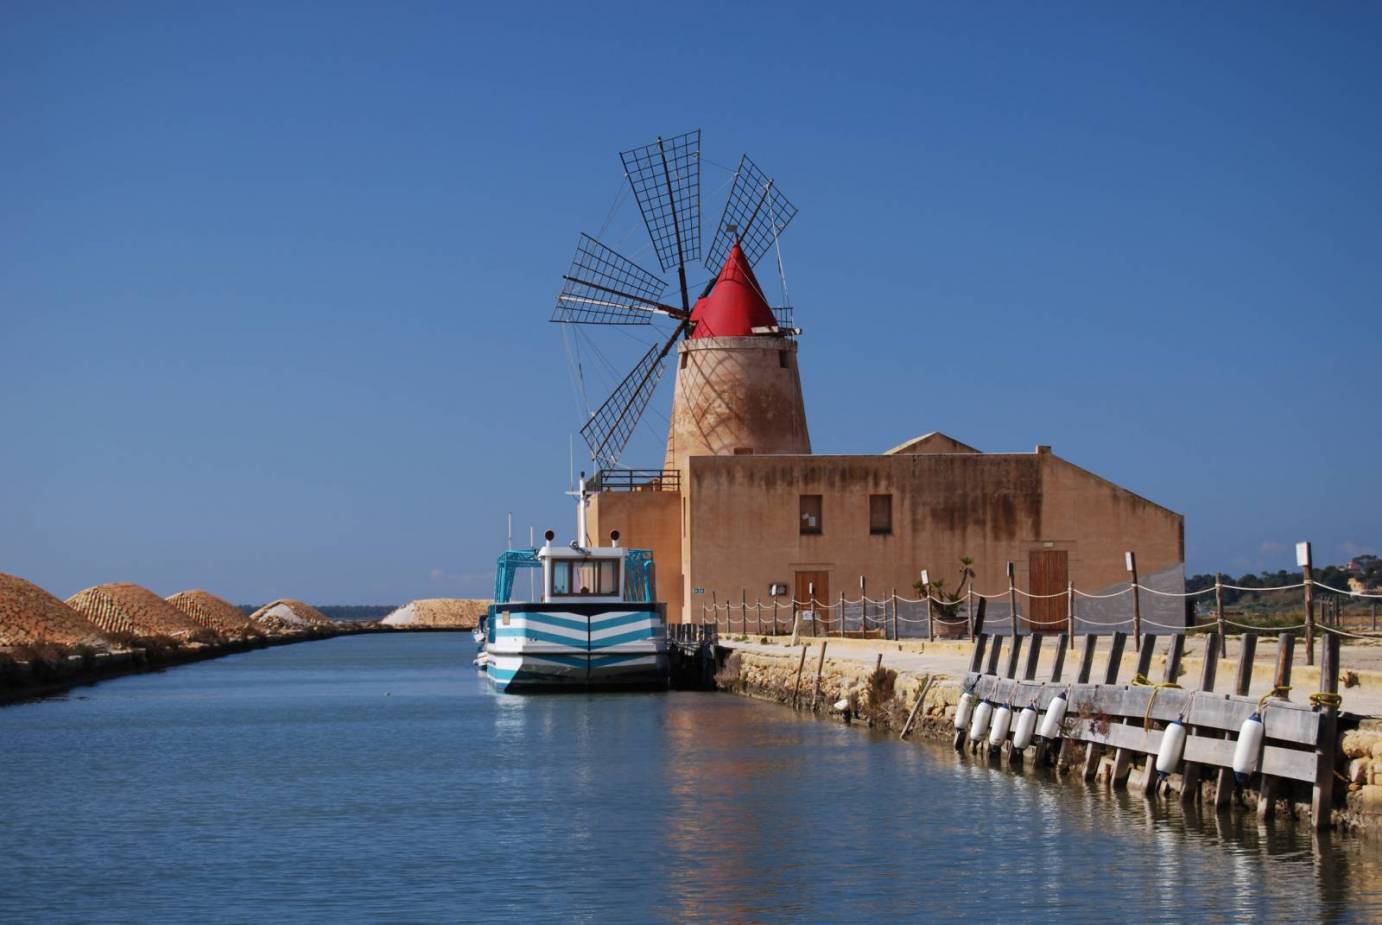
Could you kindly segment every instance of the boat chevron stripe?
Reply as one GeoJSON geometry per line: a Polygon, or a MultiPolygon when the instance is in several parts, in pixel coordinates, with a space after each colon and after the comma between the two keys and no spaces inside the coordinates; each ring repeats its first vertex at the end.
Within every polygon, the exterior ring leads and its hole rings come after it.
{"type": "Polygon", "coordinates": [[[591,642],[591,649],[596,650],[624,643],[653,639],[661,634],[656,633],[655,628],[647,628],[608,637],[591,642]]]}
{"type": "Polygon", "coordinates": [[[511,638],[529,641],[543,641],[566,645],[570,645],[574,642],[581,642],[585,640],[574,640],[570,637],[560,635],[529,628],[509,627],[499,627],[496,632],[496,638],[501,639],[511,638]]]}
{"type": "Polygon", "coordinates": [[[584,634],[588,629],[588,621],[584,618],[537,612],[530,612],[513,615],[513,620],[521,625],[534,625],[550,627],[556,627],[578,631],[584,634]]]}
{"type": "Polygon", "coordinates": [[[656,615],[646,611],[595,618],[591,620],[591,634],[608,630],[639,623],[650,623],[657,620],[656,615]]]}

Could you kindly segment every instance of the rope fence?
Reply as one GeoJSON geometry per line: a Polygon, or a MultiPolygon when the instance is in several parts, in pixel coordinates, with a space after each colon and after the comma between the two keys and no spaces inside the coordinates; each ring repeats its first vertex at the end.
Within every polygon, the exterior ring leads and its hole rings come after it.
{"type": "Polygon", "coordinates": [[[1065,590],[1040,594],[1015,586],[1009,567],[1009,588],[988,594],[970,586],[960,598],[929,594],[912,598],[894,592],[883,598],[863,594],[864,580],[855,599],[842,594],[829,601],[788,597],[720,602],[714,600],[701,606],[702,622],[714,623],[725,633],[859,637],[885,639],[974,639],[977,616],[984,614],[984,631],[991,635],[1068,634],[1071,638],[1123,630],[1137,637],[1147,629],[1172,634],[1213,631],[1305,633],[1308,657],[1316,634],[1327,632],[1358,640],[1382,639],[1376,602],[1382,599],[1382,592],[1340,589],[1313,579],[1307,564],[1305,581],[1279,585],[1254,587],[1224,583],[1192,591],[1174,591],[1139,580],[1130,554],[1131,582],[1117,590],[1084,591],[1069,584],[1065,590]],[[1230,618],[1223,601],[1224,590],[1257,594],[1303,592],[1305,619],[1295,624],[1247,623],[1230,618]],[[1348,601],[1371,603],[1371,630],[1345,629],[1341,603],[1348,601]],[[1203,607],[1191,609],[1193,600],[1214,595],[1214,613],[1205,623],[1203,607]],[[1317,621],[1315,591],[1322,592],[1322,618],[1317,621]],[[1174,608],[1184,608],[1183,620],[1174,608]]]}

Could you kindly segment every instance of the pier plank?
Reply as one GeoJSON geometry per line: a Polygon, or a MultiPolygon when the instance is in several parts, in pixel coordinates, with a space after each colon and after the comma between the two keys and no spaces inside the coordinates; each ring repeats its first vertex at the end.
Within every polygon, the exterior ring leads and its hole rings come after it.
{"type": "Polygon", "coordinates": [[[1068,635],[1063,633],[1058,636],[1056,649],[1050,678],[1052,682],[1059,682],[1062,676],[1066,654],[1066,650],[1068,643],[1068,635]]]}
{"type": "Polygon", "coordinates": [[[1127,634],[1122,632],[1114,632],[1112,636],[1112,643],[1109,658],[1106,666],[1104,683],[1111,685],[1116,683],[1127,638],[1127,634]]]}
{"type": "Polygon", "coordinates": [[[1011,646],[1005,674],[1007,678],[1015,678],[1023,645],[1026,637],[1014,634],[1012,637],[1011,646]]]}
{"type": "Polygon", "coordinates": [[[1085,636],[1077,677],[1077,683],[1082,684],[1087,683],[1091,676],[1098,637],[1092,633],[1085,636]]]}
{"type": "Polygon", "coordinates": [[[1024,680],[1030,681],[1035,679],[1044,637],[1040,632],[1032,634],[1023,676],[1024,680]]]}
{"type": "MultiPolygon", "coordinates": [[[[1246,632],[1241,637],[1240,655],[1235,680],[1234,693],[1238,696],[1245,696],[1250,688],[1252,668],[1255,657],[1257,638],[1256,633],[1246,632]]],[[[1221,768],[1218,774],[1215,801],[1215,808],[1221,810],[1228,807],[1236,784],[1231,768],[1221,768]]],[[[1231,734],[1225,733],[1225,739],[1229,739],[1231,734]]],[[[1220,618],[1222,622],[1222,612],[1220,618]]]]}
{"type": "Polygon", "coordinates": [[[991,675],[996,675],[1004,637],[1000,635],[995,635],[990,637],[991,646],[987,666],[985,673],[991,675]]]}
{"type": "MultiPolygon", "coordinates": [[[[1209,692],[1213,689],[1219,655],[1219,636],[1215,633],[1209,633],[1206,638],[1199,688],[1200,692],[1209,692]]],[[[1187,805],[1198,801],[1203,770],[1204,766],[1197,762],[1185,761],[1182,772],[1181,803],[1187,805]]],[[[1200,733],[1198,728],[1187,723],[1187,731],[1192,734],[1200,733]]]]}

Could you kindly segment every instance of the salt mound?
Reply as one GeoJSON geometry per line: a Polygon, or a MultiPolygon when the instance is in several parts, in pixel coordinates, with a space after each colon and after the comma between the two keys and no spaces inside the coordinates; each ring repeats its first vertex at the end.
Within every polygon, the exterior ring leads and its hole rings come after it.
{"type": "Polygon", "coordinates": [[[32,583],[11,575],[0,573],[0,646],[13,646],[51,644],[67,646],[76,645],[109,645],[98,628],[70,606],[32,583]]]}
{"type": "Polygon", "coordinates": [[[390,626],[423,626],[427,627],[469,629],[476,626],[480,617],[485,613],[490,602],[486,600],[472,599],[422,599],[413,601],[394,611],[382,620],[382,624],[390,626]]]}
{"type": "Polygon", "coordinates": [[[206,634],[204,628],[167,601],[147,589],[132,583],[109,583],[89,588],[68,599],[68,603],[91,622],[108,633],[121,633],[139,636],[163,636],[183,638],[206,634]]]}
{"type": "Polygon", "coordinates": [[[332,621],[323,613],[310,605],[294,599],[281,599],[265,605],[254,612],[250,617],[251,623],[273,629],[307,629],[317,627],[328,627],[333,625],[332,621]]]}
{"type": "Polygon", "coordinates": [[[239,635],[254,631],[247,615],[228,602],[203,590],[190,590],[169,596],[166,600],[186,616],[201,626],[223,634],[239,635]]]}

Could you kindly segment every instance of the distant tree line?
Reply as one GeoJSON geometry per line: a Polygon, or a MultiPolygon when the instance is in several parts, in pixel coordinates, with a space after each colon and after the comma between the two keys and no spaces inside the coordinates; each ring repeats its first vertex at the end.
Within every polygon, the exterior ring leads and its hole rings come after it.
{"type": "MultiPolygon", "coordinates": [[[[1344,566],[1329,565],[1314,569],[1314,577],[1317,582],[1345,591],[1349,590],[1349,577],[1359,578],[1369,587],[1382,586],[1382,560],[1374,556],[1364,556],[1356,560],[1364,569],[1361,575],[1353,574],[1344,566]]],[[[1224,606],[1239,606],[1271,608],[1277,606],[1298,606],[1301,599],[1301,592],[1295,589],[1283,592],[1242,591],[1226,587],[1223,592],[1224,606]]],[[[1227,574],[1223,576],[1223,584],[1252,589],[1299,584],[1303,581],[1303,571],[1278,570],[1244,574],[1235,578],[1227,574]]],[[[1187,592],[1197,592],[1215,587],[1215,574],[1198,574],[1187,578],[1186,587],[1187,592]]]]}

